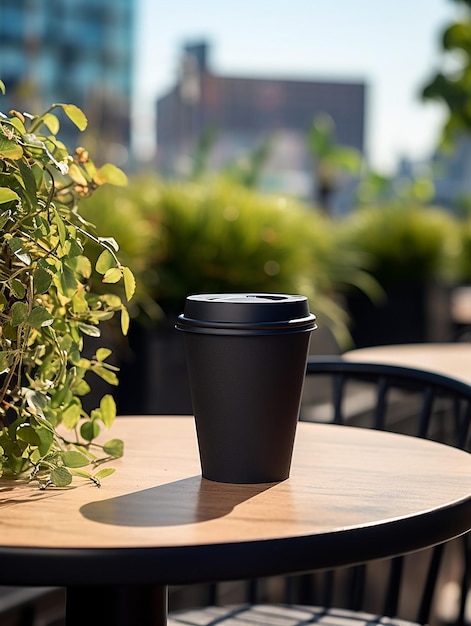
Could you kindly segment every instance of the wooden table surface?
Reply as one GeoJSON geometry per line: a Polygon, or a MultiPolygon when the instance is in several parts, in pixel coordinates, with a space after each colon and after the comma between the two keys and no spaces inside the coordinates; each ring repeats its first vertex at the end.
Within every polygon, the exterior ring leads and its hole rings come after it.
{"type": "Polygon", "coordinates": [[[125,456],[112,464],[118,471],[104,480],[100,488],[79,481],[73,488],[40,491],[31,486],[0,480],[0,585],[66,586],[66,626],[129,626],[132,622],[144,626],[166,626],[168,585],[284,574],[345,565],[420,549],[462,534],[471,528],[471,456],[463,451],[421,439],[359,428],[299,422],[290,478],[280,483],[241,485],[212,482],[201,478],[195,428],[193,417],[146,417],[119,417],[112,426],[112,436],[125,440],[125,456]]]}
{"type": "Polygon", "coordinates": [[[421,439],[351,427],[303,423],[298,424],[291,477],[281,484],[237,485],[212,482],[201,478],[194,422],[192,417],[117,417],[111,435],[125,439],[125,457],[111,464],[118,470],[103,481],[101,489],[80,481],[74,488],[41,492],[32,487],[0,482],[0,584],[62,585],[73,584],[179,583],[280,573],[350,563],[415,550],[463,533],[471,527],[471,455],[456,449],[421,439]]]}
{"type": "Polygon", "coordinates": [[[374,363],[376,362],[411,367],[427,370],[456,379],[471,385],[471,343],[452,342],[448,343],[432,343],[403,344],[375,346],[351,350],[342,354],[342,358],[349,360],[374,363]]]}

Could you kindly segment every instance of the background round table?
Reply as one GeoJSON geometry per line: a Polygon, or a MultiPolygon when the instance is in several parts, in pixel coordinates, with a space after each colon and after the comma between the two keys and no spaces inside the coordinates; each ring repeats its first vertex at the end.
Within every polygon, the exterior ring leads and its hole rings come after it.
{"type": "Polygon", "coordinates": [[[432,343],[395,344],[391,345],[382,345],[350,350],[342,354],[341,358],[351,361],[374,363],[381,363],[421,369],[456,379],[471,386],[471,343],[460,343],[456,342],[432,343]]]}

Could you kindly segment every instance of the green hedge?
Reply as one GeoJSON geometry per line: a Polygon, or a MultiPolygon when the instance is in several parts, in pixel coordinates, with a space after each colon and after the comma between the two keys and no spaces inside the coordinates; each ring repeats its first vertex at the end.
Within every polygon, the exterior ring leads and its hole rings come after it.
{"type": "Polygon", "coordinates": [[[457,264],[460,247],[460,229],[457,219],[449,212],[438,207],[431,207],[415,203],[406,203],[365,207],[352,212],[345,220],[342,226],[346,239],[351,247],[363,253],[369,270],[382,286],[400,283],[412,284],[431,280],[435,281],[454,280],[457,275],[457,264]]]}
{"type": "Polygon", "coordinates": [[[360,262],[346,245],[339,246],[334,223],[314,207],[280,196],[265,195],[222,179],[198,183],[184,182],[164,182],[153,176],[135,178],[127,188],[116,191],[105,189],[84,204],[84,214],[97,226],[97,230],[112,233],[120,243],[122,260],[131,267],[137,278],[138,288],[136,303],[142,311],[154,313],[151,304],[155,302],[168,314],[181,312],[186,296],[192,293],[242,291],[301,293],[309,297],[311,306],[321,322],[328,325],[342,343],[346,337],[346,315],[336,302],[335,295],[345,284],[365,282],[360,262]]]}
{"type": "Polygon", "coordinates": [[[83,212],[97,227],[97,232],[110,232],[120,243],[122,260],[135,272],[138,287],[132,316],[154,323],[160,313],[175,314],[181,312],[186,296],[192,293],[242,291],[301,293],[309,297],[311,308],[321,324],[328,325],[343,348],[348,345],[348,315],[342,306],[342,295],[355,287],[365,292],[373,299],[381,294],[381,287],[400,282],[412,284],[424,281],[471,280],[471,222],[462,222],[445,210],[411,201],[359,208],[345,218],[332,219],[313,206],[278,195],[266,195],[220,178],[196,182],[169,182],[152,175],[131,178],[128,188],[102,188],[84,205],[83,212]]]}

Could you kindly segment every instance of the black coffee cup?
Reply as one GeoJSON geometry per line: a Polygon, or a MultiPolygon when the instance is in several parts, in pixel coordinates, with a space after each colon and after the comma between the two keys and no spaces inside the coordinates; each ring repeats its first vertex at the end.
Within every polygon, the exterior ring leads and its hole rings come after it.
{"type": "Polygon", "coordinates": [[[230,483],[261,483],[282,481],[289,477],[293,447],[301,400],[311,333],[316,327],[314,314],[310,313],[307,297],[300,295],[258,293],[192,294],[186,300],[183,314],[178,317],[176,328],[185,333],[184,338],[189,380],[203,477],[211,480],[230,483]]]}

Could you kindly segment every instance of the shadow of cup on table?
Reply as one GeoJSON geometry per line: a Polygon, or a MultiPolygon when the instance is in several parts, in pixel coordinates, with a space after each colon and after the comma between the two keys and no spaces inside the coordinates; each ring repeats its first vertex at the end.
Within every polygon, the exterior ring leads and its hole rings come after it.
{"type": "Polygon", "coordinates": [[[315,315],[310,313],[307,297],[299,295],[257,293],[230,293],[226,294],[199,294],[186,297],[184,312],[178,318],[176,328],[183,332],[191,394],[203,478],[228,483],[263,483],[281,481],[289,477],[293,448],[303,389],[311,332],[316,328],[315,315]]]}
{"type": "Polygon", "coordinates": [[[105,500],[88,503],[80,509],[81,514],[88,519],[100,523],[114,525],[144,527],[171,526],[203,522],[226,516],[240,504],[271,488],[274,484],[227,485],[222,493],[220,486],[199,476],[194,476],[185,479],[105,500]]]}

